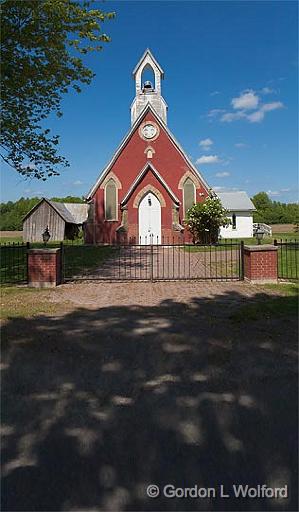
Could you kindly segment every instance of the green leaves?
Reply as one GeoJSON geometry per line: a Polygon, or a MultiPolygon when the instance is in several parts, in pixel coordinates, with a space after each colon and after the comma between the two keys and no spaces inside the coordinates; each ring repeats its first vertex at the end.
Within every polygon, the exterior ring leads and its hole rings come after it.
{"type": "Polygon", "coordinates": [[[115,13],[105,13],[97,9],[90,9],[91,2],[74,2],[70,0],[45,0],[41,1],[31,0],[11,0],[2,4],[1,30],[2,34],[2,54],[1,85],[2,107],[1,158],[22,175],[45,180],[49,176],[59,174],[61,168],[68,166],[68,161],[57,153],[58,137],[50,135],[50,131],[42,127],[43,120],[47,118],[51,112],[55,112],[59,118],[62,114],[60,107],[63,94],[67,93],[70,87],[80,92],[80,84],[89,84],[94,76],[93,72],[84,65],[81,55],[97,50],[102,50],[104,44],[111,40],[102,30],[102,23],[115,17],[115,13]]]}
{"type": "Polygon", "coordinates": [[[193,237],[194,242],[209,243],[215,243],[218,239],[218,234],[220,226],[226,226],[230,224],[230,220],[227,217],[227,211],[223,207],[219,198],[207,197],[203,203],[197,203],[188,210],[187,215],[187,226],[193,237]]]}
{"type": "Polygon", "coordinates": [[[299,218],[299,205],[296,203],[283,203],[276,201],[272,201],[269,197],[266,192],[260,192],[254,196],[253,196],[252,200],[257,210],[254,214],[254,222],[263,222],[267,224],[288,223],[295,223],[299,218]]]}

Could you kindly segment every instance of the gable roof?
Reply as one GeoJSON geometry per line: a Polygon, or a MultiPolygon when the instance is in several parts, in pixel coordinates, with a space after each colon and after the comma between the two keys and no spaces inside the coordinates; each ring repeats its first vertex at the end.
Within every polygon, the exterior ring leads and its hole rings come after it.
{"type": "Polygon", "coordinates": [[[233,192],[218,192],[216,193],[220,200],[224,208],[231,211],[242,211],[242,210],[246,211],[255,210],[255,207],[245,191],[237,191],[233,192]]]}
{"type": "MultiPolygon", "coordinates": [[[[88,214],[89,205],[85,203],[63,203],[63,204],[69,212],[73,218],[75,224],[81,224],[87,220],[88,214]]],[[[62,204],[60,203],[55,203],[58,204],[62,204]]]]}
{"type": "Polygon", "coordinates": [[[42,198],[28,213],[24,216],[23,221],[33,213],[44,201],[51,206],[66,223],[75,224],[81,224],[87,220],[88,214],[88,209],[89,205],[82,203],[64,203],[52,201],[46,198],[42,198]]]}
{"type": "Polygon", "coordinates": [[[162,77],[164,77],[164,71],[154,57],[152,53],[149,48],[147,48],[138,62],[133,71],[133,77],[134,77],[138,70],[138,69],[143,61],[146,57],[148,55],[152,60],[159,70],[161,74],[162,77]]]}
{"type": "Polygon", "coordinates": [[[139,184],[143,177],[150,168],[152,172],[164,187],[167,191],[174,201],[175,203],[180,204],[180,201],[155,168],[150,162],[148,162],[141,171],[136,178],[129,189],[125,196],[121,202],[121,205],[125,205],[132,194],[137,185],[139,184]]]}
{"type": "Polygon", "coordinates": [[[50,200],[46,200],[62,218],[65,222],[70,223],[75,223],[73,216],[71,214],[67,208],[64,203],[55,202],[50,200]]]}
{"type": "Polygon", "coordinates": [[[211,187],[208,184],[201,174],[188,157],[179,143],[175,138],[166,125],[155,111],[151,104],[148,103],[138,117],[127,134],[123,139],[113,156],[99,177],[94,185],[90,190],[85,199],[90,199],[96,191],[99,186],[109,172],[111,168],[130,139],[135,131],[136,128],[140,123],[145,115],[150,111],[155,117],[156,122],[165,130],[169,137],[171,142],[178,150],[186,161],[192,172],[194,172],[196,177],[200,179],[208,192],[211,187]]]}

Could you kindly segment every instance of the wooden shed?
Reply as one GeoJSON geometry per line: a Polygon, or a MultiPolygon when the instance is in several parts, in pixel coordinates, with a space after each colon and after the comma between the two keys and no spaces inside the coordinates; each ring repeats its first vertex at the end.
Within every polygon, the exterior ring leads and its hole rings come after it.
{"type": "Polygon", "coordinates": [[[88,215],[88,204],[72,203],[65,203],[55,202],[43,197],[40,202],[31,209],[23,219],[23,240],[27,242],[41,242],[44,230],[48,227],[51,236],[49,241],[61,241],[65,239],[72,239],[87,219],[88,215]]]}

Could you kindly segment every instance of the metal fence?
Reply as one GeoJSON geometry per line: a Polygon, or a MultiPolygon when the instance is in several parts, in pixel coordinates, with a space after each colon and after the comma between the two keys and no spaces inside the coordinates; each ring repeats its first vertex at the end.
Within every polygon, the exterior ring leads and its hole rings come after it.
{"type": "MultiPolygon", "coordinates": [[[[178,280],[242,280],[244,275],[243,252],[243,242],[228,240],[223,240],[217,244],[211,245],[196,245],[163,240],[162,244],[139,245],[133,244],[93,245],[84,245],[55,243],[48,246],[62,247],[62,268],[64,280],[102,280],[110,281],[143,280],[147,281],[178,280]]],[[[27,282],[27,254],[29,247],[43,246],[43,244],[15,243],[5,243],[0,245],[0,284],[22,284],[27,282]]],[[[297,280],[299,273],[299,240],[274,240],[274,245],[278,246],[278,275],[279,279],[297,280]]]]}
{"type": "Polygon", "coordinates": [[[299,276],[299,240],[279,240],[275,239],[274,243],[278,248],[278,278],[283,279],[297,280],[299,276]]]}
{"type": "Polygon", "coordinates": [[[29,247],[29,243],[5,243],[0,245],[0,284],[21,284],[27,282],[27,252],[29,247]]]}
{"type": "Polygon", "coordinates": [[[243,280],[243,259],[242,242],[222,241],[221,243],[210,245],[197,245],[181,243],[146,244],[142,245],[131,244],[70,246],[63,246],[63,270],[64,280],[79,280],[136,281],[141,280],[146,281],[181,280],[243,280]]]}

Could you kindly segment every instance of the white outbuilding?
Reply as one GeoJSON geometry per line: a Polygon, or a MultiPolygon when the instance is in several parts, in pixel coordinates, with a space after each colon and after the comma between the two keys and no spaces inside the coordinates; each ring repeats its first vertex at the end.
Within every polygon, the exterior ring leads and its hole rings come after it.
{"type": "Polygon", "coordinates": [[[217,192],[217,195],[221,201],[223,207],[227,209],[229,213],[228,216],[230,218],[231,224],[227,227],[220,227],[220,236],[223,238],[249,238],[253,237],[253,212],[256,210],[254,205],[245,191],[235,191],[233,192],[217,192]]]}

